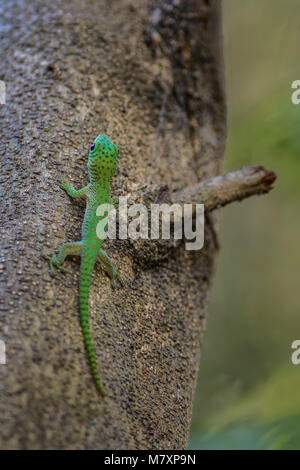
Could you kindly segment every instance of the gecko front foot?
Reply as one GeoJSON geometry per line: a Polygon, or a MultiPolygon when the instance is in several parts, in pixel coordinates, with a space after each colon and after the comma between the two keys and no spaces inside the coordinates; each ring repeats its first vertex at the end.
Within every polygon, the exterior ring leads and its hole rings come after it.
{"type": "Polygon", "coordinates": [[[61,188],[62,189],[67,190],[67,189],[69,185],[64,179],[59,179],[59,184],[61,188]]]}

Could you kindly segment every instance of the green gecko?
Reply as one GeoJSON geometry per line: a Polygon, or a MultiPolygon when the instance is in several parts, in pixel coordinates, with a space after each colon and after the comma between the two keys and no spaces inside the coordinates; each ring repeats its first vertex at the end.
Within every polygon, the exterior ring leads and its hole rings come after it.
{"type": "Polygon", "coordinates": [[[96,215],[97,207],[102,204],[112,204],[112,199],[110,193],[111,182],[117,168],[118,158],[118,147],[112,143],[105,134],[99,134],[90,148],[88,160],[89,179],[90,181],[88,185],[76,191],[70,184],[63,180],[60,180],[60,185],[73,199],[82,196],[87,196],[88,202],[82,226],[82,237],[81,241],[68,243],[64,243],[61,247],[57,256],[50,257],[44,256],[50,263],[51,271],[54,275],[54,267],[59,269],[65,271],[62,265],[66,257],[69,255],[81,256],[81,261],[79,285],[79,295],[80,315],[83,334],[86,348],[93,377],[97,388],[101,395],[105,394],[99,376],[89,326],[89,293],[92,273],[96,260],[100,260],[112,280],[114,286],[116,278],[120,280],[119,272],[114,266],[105,251],[101,247],[103,240],[99,239],[96,233],[97,224],[103,217],[96,215]]]}

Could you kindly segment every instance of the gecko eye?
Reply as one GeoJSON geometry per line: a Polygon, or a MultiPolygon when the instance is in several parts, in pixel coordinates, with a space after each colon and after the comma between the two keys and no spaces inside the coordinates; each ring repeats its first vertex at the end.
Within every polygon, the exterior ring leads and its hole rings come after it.
{"type": "Polygon", "coordinates": [[[91,153],[94,149],[95,147],[95,144],[92,144],[90,148],[91,153]]]}

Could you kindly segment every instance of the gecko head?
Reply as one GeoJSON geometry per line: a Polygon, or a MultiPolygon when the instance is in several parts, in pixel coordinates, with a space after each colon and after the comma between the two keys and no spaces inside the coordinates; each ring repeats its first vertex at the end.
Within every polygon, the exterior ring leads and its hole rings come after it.
{"type": "Polygon", "coordinates": [[[107,135],[103,134],[99,134],[94,141],[90,148],[88,160],[88,167],[91,173],[95,176],[100,178],[105,179],[111,180],[117,168],[118,158],[118,147],[110,141],[107,135]]]}

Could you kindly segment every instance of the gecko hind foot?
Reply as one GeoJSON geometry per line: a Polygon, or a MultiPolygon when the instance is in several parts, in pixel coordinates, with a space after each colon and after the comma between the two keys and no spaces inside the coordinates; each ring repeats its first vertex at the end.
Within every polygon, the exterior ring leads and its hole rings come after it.
{"type": "Polygon", "coordinates": [[[64,273],[66,273],[68,272],[58,261],[56,257],[47,255],[46,254],[42,254],[43,258],[47,260],[49,262],[51,275],[54,276],[56,275],[55,267],[58,271],[59,270],[64,273]]]}
{"type": "Polygon", "coordinates": [[[124,284],[123,280],[119,272],[119,264],[118,262],[117,267],[114,267],[113,270],[112,274],[111,283],[113,288],[116,288],[118,283],[119,282],[122,287],[124,284]]]}

